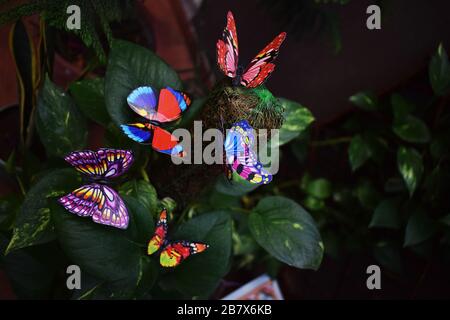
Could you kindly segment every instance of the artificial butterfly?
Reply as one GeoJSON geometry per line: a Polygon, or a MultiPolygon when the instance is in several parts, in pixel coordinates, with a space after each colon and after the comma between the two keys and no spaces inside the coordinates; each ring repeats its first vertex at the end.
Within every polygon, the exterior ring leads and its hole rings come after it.
{"type": "Polygon", "coordinates": [[[153,237],[149,240],[147,252],[149,256],[160,250],[160,264],[164,267],[176,267],[184,260],[190,256],[204,251],[210,246],[206,244],[198,242],[192,242],[184,240],[169,242],[166,238],[168,228],[167,219],[167,213],[166,209],[163,209],[160,214],[153,237]]]}
{"type": "Polygon", "coordinates": [[[91,217],[94,222],[115,227],[122,229],[126,229],[129,221],[129,217],[127,209],[123,201],[116,191],[104,184],[108,179],[118,177],[128,170],[134,160],[132,152],[127,150],[101,149],[96,152],[88,150],[82,151],[75,151],[66,156],[65,160],[80,172],[88,176],[92,182],[77,189],[62,197],[58,200],[68,211],[83,217],[91,217]]]}
{"type": "Polygon", "coordinates": [[[286,32],[282,32],[277,36],[262,50],[255,57],[250,63],[245,70],[238,63],[238,41],[235,23],[233,15],[230,10],[227,15],[227,24],[222,34],[222,38],[217,41],[216,49],[217,51],[217,61],[219,68],[223,71],[225,75],[233,79],[233,85],[235,86],[240,84],[248,88],[254,88],[262,84],[274,70],[275,64],[272,63],[278,55],[280,47],[286,37],[286,32]]]}
{"type": "Polygon", "coordinates": [[[141,116],[150,121],[149,123],[137,123],[121,125],[123,132],[132,139],[140,143],[151,143],[152,147],[157,151],[171,155],[183,156],[183,151],[182,146],[178,144],[178,140],[171,134],[160,127],[161,123],[170,122],[178,119],[191,103],[190,99],[186,94],[168,87],[161,89],[159,93],[159,99],[157,101],[154,89],[149,86],[143,86],[136,89],[128,96],[127,101],[131,109],[141,116]]]}
{"type": "Polygon", "coordinates": [[[231,180],[233,171],[239,174],[243,178],[251,183],[260,184],[266,184],[270,183],[272,179],[272,175],[263,168],[262,164],[258,161],[256,153],[252,150],[255,139],[253,132],[254,130],[246,120],[241,120],[241,121],[234,123],[228,132],[224,144],[225,153],[224,151],[226,174],[227,178],[231,180]]]}

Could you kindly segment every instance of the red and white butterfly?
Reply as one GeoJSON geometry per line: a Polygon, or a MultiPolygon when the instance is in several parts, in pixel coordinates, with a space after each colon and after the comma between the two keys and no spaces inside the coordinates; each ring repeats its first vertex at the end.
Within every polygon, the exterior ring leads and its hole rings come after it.
{"type": "Polygon", "coordinates": [[[256,56],[244,70],[238,63],[238,42],[236,28],[233,15],[230,10],[227,15],[227,24],[223,32],[222,39],[219,39],[216,46],[217,52],[217,61],[219,68],[223,71],[225,75],[233,79],[233,85],[242,85],[248,88],[254,88],[262,84],[275,69],[275,64],[272,63],[276,58],[279,52],[279,49],[286,37],[286,32],[282,32],[277,36],[262,50],[256,56]]]}

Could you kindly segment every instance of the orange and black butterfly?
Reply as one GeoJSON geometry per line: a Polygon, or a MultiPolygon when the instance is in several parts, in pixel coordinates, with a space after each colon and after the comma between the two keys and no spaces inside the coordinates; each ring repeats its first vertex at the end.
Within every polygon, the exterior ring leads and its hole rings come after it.
{"type": "Polygon", "coordinates": [[[163,209],[160,214],[153,237],[149,240],[147,254],[151,255],[160,250],[160,264],[164,267],[176,267],[184,260],[190,256],[204,251],[210,246],[206,244],[198,242],[192,242],[184,240],[176,241],[168,241],[166,238],[168,228],[167,219],[167,213],[166,209],[163,209]]]}

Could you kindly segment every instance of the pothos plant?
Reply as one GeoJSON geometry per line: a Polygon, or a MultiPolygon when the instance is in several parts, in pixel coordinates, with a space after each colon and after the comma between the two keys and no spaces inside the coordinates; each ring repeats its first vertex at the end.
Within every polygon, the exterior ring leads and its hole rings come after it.
{"type": "Polygon", "coordinates": [[[428,72],[423,72],[394,91],[377,97],[372,91],[362,91],[350,97],[350,101],[357,109],[322,131],[321,140],[311,139],[311,134],[304,134],[291,144],[291,150],[303,164],[311,155],[316,159],[326,154],[336,160],[331,170],[328,163],[318,160],[300,180],[289,185],[291,192],[295,189],[302,198],[301,203],[313,213],[320,227],[328,254],[338,259],[350,253],[363,252],[370,254],[394,277],[406,277],[412,273],[408,271],[407,257],[414,256],[425,261],[448,261],[450,208],[448,200],[449,191],[450,119],[448,98],[450,87],[450,65],[445,49],[441,44],[429,62],[428,72]]]}
{"type": "MultiPolygon", "coordinates": [[[[229,272],[257,262],[266,262],[269,270],[275,261],[299,268],[317,269],[320,265],[324,249],[319,232],[313,219],[297,201],[275,193],[277,181],[267,187],[258,188],[241,179],[230,184],[220,175],[210,175],[202,178],[195,174],[186,174],[193,167],[172,166],[169,156],[154,153],[150,147],[134,143],[120,131],[119,125],[127,122],[132,116],[126,104],[127,95],[138,86],[151,85],[157,89],[167,86],[182,90],[183,84],[176,72],[148,49],[126,41],[114,40],[107,58],[106,77],[83,79],[72,83],[66,91],[55,85],[48,74],[42,74],[42,81],[36,89],[37,102],[30,128],[37,133],[26,148],[18,148],[3,164],[3,169],[18,192],[2,196],[0,216],[0,261],[18,297],[29,298],[67,298],[84,299],[107,298],[207,298],[212,294],[229,272]],[[93,146],[88,137],[89,128],[95,128],[100,139],[99,146],[132,150],[135,157],[133,167],[113,185],[124,200],[130,215],[130,223],[125,231],[93,223],[90,219],[82,219],[64,210],[56,200],[81,185],[82,177],[62,160],[67,153],[93,146]],[[154,231],[156,218],[163,206],[170,211],[169,220],[172,239],[189,239],[208,243],[210,247],[206,252],[191,258],[173,270],[162,269],[155,258],[146,255],[146,246],[154,231]],[[67,291],[65,268],[72,264],[80,266],[82,273],[81,290],[67,291]],[[198,179],[198,185],[204,186],[198,194],[184,197],[190,190],[176,187],[192,179],[198,179]],[[163,178],[157,172],[169,172],[163,178]],[[39,153],[40,145],[46,152],[39,153]]],[[[254,119],[268,119],[263,116],[272,113],[282,115],[275,125],[280,127],[280,145],[287,144],[301,134],[313,122],[313,117],[306,107],[286,99],[275,99],[266,87],[255,91],[234,91],[237,100],[255,96],[259,99],[255,110],[247,110],[254,119]]],[[[213,101],[221,98],[220,91],[230,90],[219,84],[207,97],[195,97],[191,106],[175,126],[190,128],[194,119],[209,119],[212,125],[216,118],[213,101]]],[[[242,102],[232,106],[245,106],[242,102]]]]}

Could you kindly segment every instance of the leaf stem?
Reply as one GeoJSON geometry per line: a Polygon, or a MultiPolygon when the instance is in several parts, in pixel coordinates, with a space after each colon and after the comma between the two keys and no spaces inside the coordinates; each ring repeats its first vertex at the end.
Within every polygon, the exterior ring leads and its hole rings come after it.
{"type": "Polygon", "coordinates": [[[149,157],[147,156],[145,159],[145,161],[143,165],[140,170],[141,172],[142,177],[146,182],[150,182],[150,181],[145,169],[146,169],[147,166],[149,161],[149,157]]]}
{"type": "Polygon", "coordinates": [[[22,181],[18,175],[16,175],[16,179],[17,181],[22,194],[24,196],[26,195],[26,191],[25,189],[22,181]]]}
{"type": "Polygon", "coordinates": [[[238,207],[228,207],[230,210],[239,212],[247,214],[250,214],[251,212],[251,210],[246,209],[238,207]]]}

